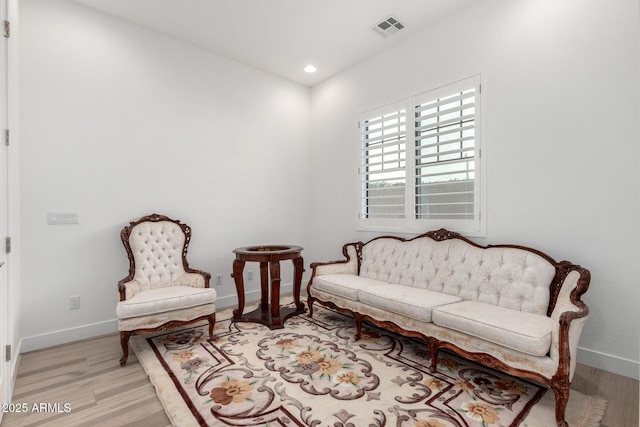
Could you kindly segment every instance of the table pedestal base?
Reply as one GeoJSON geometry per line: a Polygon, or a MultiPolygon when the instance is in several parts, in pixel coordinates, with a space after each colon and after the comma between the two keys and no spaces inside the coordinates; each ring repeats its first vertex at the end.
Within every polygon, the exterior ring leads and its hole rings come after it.
{"type": "Polygon", "coordinates": [[[260,323],[272,329],[282,329],[287,318],[306,312],[304,305],[300,300],[300,292],[303,269],[303,259],[300,253],[302,248],[298,246],[291,246],[272,246],[250,247],[235,249],[236,258],[233,264],[233,275],[238,296],[238,309],[233,311],[233,322],[240,322],[244,321],[260,323]],[[261,300],[258,308],[244,315],[245,298],[243,274],[244,266],[247,261],[260,263],[261,295],[261,300]],[[280,260],[292,260],[294,267],[294,276],[293,287],[294,307],[280,307],[280,260]]]}
{"type": "Polygon", "coordinates": [[[250,312],[243,314],[238,313],[238,318],[236,315],[236,310],[234,310],[234,315],[233,322],[251,322],[263,324],[271,329],[280,329],[284,327],[284,322],[289,318],[296,315],[305,313],[304,304],[300,307],[293,307],[279,306],[279,317],[277,318],[272,317],[271,312],[271,303],[263,304],[261,303],[258,308],[250,312]]]}

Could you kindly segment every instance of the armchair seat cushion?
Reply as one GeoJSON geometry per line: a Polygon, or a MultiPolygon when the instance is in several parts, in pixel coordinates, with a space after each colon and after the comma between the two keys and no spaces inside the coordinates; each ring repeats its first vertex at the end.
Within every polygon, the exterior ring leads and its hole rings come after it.
{"type": "Polygon", "coordinates": [[[376,288],[387,285],[386,283],[378,280],[365,278],[357,275],[349,274],[330,274],[315,277],[313,283],[315,288],[331,294],[340,296],[354,301],[358,301],[358,291],[362,289],[376,288]]]}
{"type": "Polygon", "coordinates": [[[215,303],[216,299],[216,293],[215,289],[209,288],[195,288],[188,286],[173,286],[169,287],[150,289],[136,293],[132,298],[119,302],[116,308],[116,314],[118,319],[124,319],[150,315],[165,312],[215,303]]]}
{"type": "Polygon", "coordinates": [[[415,319],[419,321],[428,322],[432,322],[432,309],[441,305],[455,303],[463,300],[460,297],[419,288],[395,284],[388,285],[365,289],[358,290],[358,300],[366,304],[388,311],[415,319]]]}
{"type": "Polygon", "coordinates": [[[551,340],[555,322],[552,318],[542,315],[515,310],[489,304],[472,301],[463,301],[456,303],[434,308],[432,316],[433,323],[443,327],[461,332],[515,350],[536,356],[545,356],[550,350],[551,340]]]}

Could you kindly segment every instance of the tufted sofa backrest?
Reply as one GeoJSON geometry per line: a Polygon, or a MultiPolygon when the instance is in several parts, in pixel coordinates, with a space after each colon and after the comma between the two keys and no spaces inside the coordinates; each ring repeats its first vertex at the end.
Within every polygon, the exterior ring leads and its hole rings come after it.
{"type": "Polygon", "coordinates": [[[186,237],[180,225],[170,221],[159,221],[155,222],[147,221],[134,225],[129,234],[129,243],[135,264],[135,271],[134,278],[138,283],[141,289],[149,289],[172,286],[178,281],[185,272],[183,264],[183,251],[186,237]]]}
{"type": "Polygon", "coordinates": [[[459,239],[437,241],[427,237],[420,237],[413,240],[405,241],[392,238],[383,238],[375,239],[363,245],[360,269],[360,276],[391,283],[417,287],[458,296],[463,299],[481,302],[532,313],[547,314],[550,297],[550,285],[556,274],[555,266],[542,256],[525,249],[509,247],[479,247],[459,239]]]}

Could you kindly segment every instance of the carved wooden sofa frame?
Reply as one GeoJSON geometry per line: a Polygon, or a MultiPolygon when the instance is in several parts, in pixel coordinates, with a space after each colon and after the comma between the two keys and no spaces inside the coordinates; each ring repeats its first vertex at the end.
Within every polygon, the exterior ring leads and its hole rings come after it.
{"type": "Polygon", "coordinates": [[[569,339],[569,332],[572,321],[588,316],[590,310],[580,297],[589,289],[590,273],[587,269],[567,261],[557,262],[547,254],[525,246],[513,245],[497,245],[481,246],[463,237],[459,234],[445,229],[435,231],[431,231],[411,239],[405,239],[394,236],[382,236],[365,243],[360,241],[345,244],[342,250],[345,260],[311,263],[312,275],[307,287],[309,315],[313,316],[313,306],[315,302],[354,317],[356,325],[356,341],[360,338],[363,322],[367,322],[402,335],[418,339],[428,344],[431,355],[430,373],[436,371],[439,349],[448,349],[470,360],[478,362],[488,367],[498,369],[510,375],[533,380],[546,385],[555,393],[556,419],[558,427],[568,427],[565,417],[566,406],[569,398],[571,353],[569,339]],[[537,254],[555,266],[555,275],[549,287],[549,304],[546,316],[551,316],[556,304],[564,282],[568,275],[573,272],[578,272],[579,278],[569,297],[571,304],[576,307],[574,311],[566,311],[561,314],[559,320],[559,360],[555,374],[551,376],[545,376],[537,372],[513,367],[493,355],[480,352],[472,352],[462,349],[455,343],[425,335],[418,331],[405,329],[392,322],[379,320],[369,315],[342,307],[329,300],[322,300],[313,296],[313,281],[319,269],[324,266],[330,268],[349,263],[354,253],[349,254],[349,248],[354,246],[357,263],[357,274],[359,275],[362,262],[362,250],[365,245],[378,239],[389,238],[406,242],[427,236],[437,242],[452,239],[459,239],[475,247],[484,249],[493,248],[508,248],[521,249],[537,254]]]}

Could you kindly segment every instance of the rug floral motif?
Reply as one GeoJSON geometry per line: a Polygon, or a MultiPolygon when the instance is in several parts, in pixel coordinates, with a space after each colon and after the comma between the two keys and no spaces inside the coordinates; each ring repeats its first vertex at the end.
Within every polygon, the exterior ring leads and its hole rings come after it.
{"type": "Polygon", "coordinates": [[[305,315],[290,318],[283,329],[275,330],[253,323],[236,323],[226,320],[216,324],[216,341],[208,342],[205,325],[146,339],[196,419],[201,426],[313,426],[356,427],[399,426],[426,427],[517,426],[547,389],[539,386],[478,365],[445,352],[440,353],[437,373],[431,374],[428,370],[430,355],[425,344],[371,326],[367,327],[359,341],[354,341],[355,328],[353,319],[318,306],[311,320],[305,315]]]}

